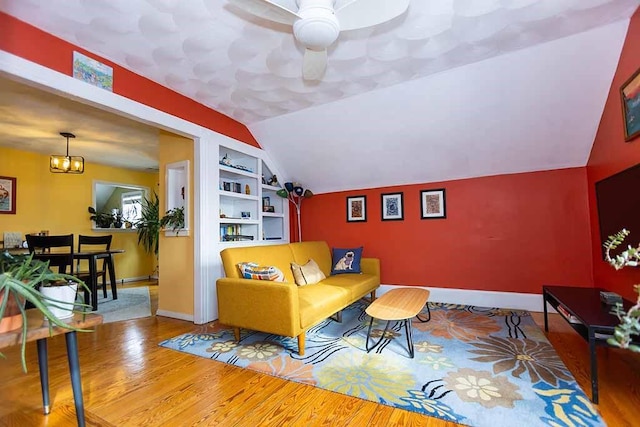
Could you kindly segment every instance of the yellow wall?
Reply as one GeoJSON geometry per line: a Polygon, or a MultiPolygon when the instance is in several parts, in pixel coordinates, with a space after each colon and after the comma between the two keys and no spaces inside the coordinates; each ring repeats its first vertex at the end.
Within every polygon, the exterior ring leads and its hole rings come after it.
{"type": "MultiPolygon", "coordinates": [[[[77,234],[90,235],[103,235],[91,230],[92,225],[87,209],[92,203],[93,180],[109,181],[147,187],[151,190],[157,188],[158,174],[111,167],[97,164],[86,163],[84,175],[53,174],[49,172],[49,157],[42,154],[0,147],[0,176],[16,177],[17,197],[15,215],[0,214],[0,240],[6,231],[25,234],[48,230],[51,235],[74,233],[77,247],[77,234]]],[[[147,255],[142,247],[137,245],[137,236],[135,232],[113,231],[112,248],[124,249],[126,253],[115,256],[116,275],[118,279],[127,278],[146,277],[153,274],[155,266],[154,256],[147,255]]]]}
{"type": "Polygon", "coordinates": [[[164,233],[160,234],[159,249],[159,310],[177,313],[194,315],[194,252],[193,221],[194,199],[193,193],[194,183],[193,173],[194,151],[194,140],[161,131],[159,139],[160,187],[159,195],[161,218],[166,209],[165,169],[168,163],[189,160],[189,216],[190,234],[176,237],[166,237],[164,233]]]}

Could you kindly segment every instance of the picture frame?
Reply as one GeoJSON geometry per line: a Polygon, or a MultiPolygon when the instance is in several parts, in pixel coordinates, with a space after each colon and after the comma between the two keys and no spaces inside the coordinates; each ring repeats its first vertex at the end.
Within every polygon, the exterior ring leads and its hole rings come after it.
{"type": "Polygon", "coordinates": [[[446,218],[446,204],[445,189],[439,189],[421,190],[421,219],[431,219],[446,218]]]}
{"type": "Polygon", "coordinates": [[[270,197],[268,196],[263,196],[262,199],[262,206],[264,207],[271,206],[270,199],[270,197]]]}
{"type": "Polygon", "coordinates": [[[381,217],[382,221],[403,220],[403,192],[397,193],[387,193],[381,194],[381,217]]]}
{"type": "Polygon", "coordinates": [[[639,136],[640,136],[640,68],[620,87],[620,93],[622,105],[624,126],[624,131],[625,141],[629,142],[639,136]]]}
{"type": "Polygon", "coordinates": [[[0,176],[0,214],[16,214],[16,208],[17,178],[14,177],[0,176]]]}
{"type": "Polygon", "coordinates": [[[347,222],[366,222],[366,196],[361,195],[357,196],[347,197],[347,222]]]}

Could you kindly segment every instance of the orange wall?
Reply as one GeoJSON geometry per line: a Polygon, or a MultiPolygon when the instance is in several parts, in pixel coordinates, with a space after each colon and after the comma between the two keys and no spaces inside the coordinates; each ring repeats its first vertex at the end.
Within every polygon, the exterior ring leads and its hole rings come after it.
{"type": "Polygon", "coordinates": [[[257,142],[246,126],[230,118],[165,87],[130,71],[99,56],[78,47],[4,13],[0,12],[0,28],[2,32],[0,39],[0,49],[64,74],[71,76],[73,51],[78,51],[113,67],[113,92],[128,98],[189,121],[254,146],[259,147],[257,142]]]}
{"type": "Polygon", "coordinates": [[[445,182],[323,194],[304,200],[302,206],[302,240],[326,240],[332,248],[364,245],[364,256],[381,258],[382,284],[417,285],[451,288],[540,293],[542,284],[592,285],[586,171],[583,167],[545,172],[515,174],[445,182]],[[446,219],[420,220],[420,190],[446,188],[446,219]],[[404,191],[404,221],[381,221],[381,193],[404,191]],[[346,223],[346,196],[367,195],[367,222],[346,223]]]}
{"type": "MultiPolygon", "coordinates": [[[[640,137],[627,143],[624,139],[623,120],[621,105],[620,87],[632,74],[640,68],[640,8],[632,18],[618,66],[607,100],[587,167],[593,256],[595,286],[606,288],[633,300],[636,298],[632,285],[640,282],[640,269],[627,268],[617,272],[602,260],[601,254],[597,208],[595,194],[595,182],[621,171],[640,162],[640,137]]],[[[640,230],[632,230],[627,243],[636,245],[640,240],[640,230]]],[[[632,188],[628,191],[638,192],[638,188],[632,188]]]]}

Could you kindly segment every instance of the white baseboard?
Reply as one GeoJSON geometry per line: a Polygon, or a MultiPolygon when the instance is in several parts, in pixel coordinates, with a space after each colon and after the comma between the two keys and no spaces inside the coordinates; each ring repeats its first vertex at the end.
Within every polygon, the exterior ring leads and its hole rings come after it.
{"type": "Polygon", "coordinates": [[[194,321],[194,317],[192,314],[188,314],[173,312],[165,310],[162,310],[158,309],[156,313],[156,316],[160,316],[173,318],[192,322],[194,321]]]}
{"type": "Polygon", "coordinates": [[[150,276],[140,276],[138,277],[121,278],[116,280],[117,284],[122,284],[131,282],[144,281],[150,280],[153,278],[150,276]]]}
{"type": "MultiPolygon", "coordinates": [[[[543,299],[542,294],[537,294],[510,292],[487,291],[460,289],[448,288],[428,287],[420,286],[419,288],[430,290],[429,302],[436,302],[470,305],[485,307],[490,307],[507,308],[537,312],[543,312],[543,299]]],[[[394,285],[381,285],[377,293],[380,295],[400,286],[394,285]]]]}

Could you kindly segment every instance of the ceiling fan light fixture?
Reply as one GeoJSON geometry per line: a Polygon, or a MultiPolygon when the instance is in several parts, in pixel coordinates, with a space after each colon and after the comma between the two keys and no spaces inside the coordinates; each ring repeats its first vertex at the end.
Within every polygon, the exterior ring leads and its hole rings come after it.
{"type": "Polygon", "coordinates": [[[298,13],[301,18],[293,23],[293,31],[295,38],[307,48],[318,50],[327,48],[336,41],[340,33],[340,26],[332,7],[332,1],[325,5],[321,0],[319,4],[309,4],[303,3],[298,13]]]}
{"type": "Polygon", "coordinates": [[[74,134],[67,132],[61,132],[60,135],[66,138],[66,155],[54,154],[50,156],[50,173],[59,173],[82,174],[84,171],[84,158],[81,156],[69,156],[69,138],[75,138],[74,134]]]}

